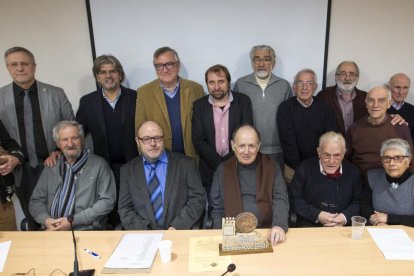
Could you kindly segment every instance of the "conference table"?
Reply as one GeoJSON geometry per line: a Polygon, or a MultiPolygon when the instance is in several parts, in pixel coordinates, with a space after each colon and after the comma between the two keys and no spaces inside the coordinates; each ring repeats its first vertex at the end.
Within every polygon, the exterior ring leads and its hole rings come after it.
{"type": "MultiPolygon", "coordinates": [[[[237,255],[231,256],[231,261],[237,266],[236,271],[227,275],[414,275],[414,261],[400,261],[386,260],[366,229],[361,240],[351,240],[351,227],[336,227],[334,228],[293,228],[289,230],[286,241],[274,247],[272,253],[237,255]]],[[[36,275],[49,275],[57,268],[67,274],[73,271],[73,262],[74,250],[71,232],[0,232],[0,242],[12,240],[11,245],[2,276],[28,272],[31,268],[35,268],[36,275]]],[[[166,264],[162,263],[157,252],[150,275],[220,275],[226,271],[227,265],[220,267],[218,271],[193,273],[189,273],[189,239],[195,237],[221,236],[221,230],[174,230],[164,232],[164,239],[173,240],[172,261],[166,264]]],[[[123,234],[128,233],[143,233],[139,231],[75,231],[77,243],[79,264],[80,269],[96,269],[95,275],[109,275],[101,272],[104,265],[114,250],[123,234]],[[100,254],[101,258],[97,259],[84,252],[84,248],[92,249],[100,254]]],[[[413,240],[414,238],[414,228],[401,226],[393,226],[393,228],[403,228],[413,240]]],[[[56,271],[51,275],[65,275],[59,271],[56,271]]],[[[263,234],[267,234],[268,230],[258,229],[263,234]]]]}

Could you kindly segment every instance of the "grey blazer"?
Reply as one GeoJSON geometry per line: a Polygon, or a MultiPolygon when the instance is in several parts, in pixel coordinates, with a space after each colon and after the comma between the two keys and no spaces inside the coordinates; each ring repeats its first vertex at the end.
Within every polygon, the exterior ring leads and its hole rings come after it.
{"type": "MultiPolygon", "coordinates": [[[[205,206],[205,195],[198,169],[195,160],[181,154],[167,151],[168,161],[164,201],[164,211],[165,221],[164,230],[171,226],[177,229],[189,229],[198,221],[202,214],[205,206]]],[[[123,227],[127,230],[153,230],[157,229],[146,181],[142,155],[125,164],[121,169],[119,201],[118,210],[123,227]]]]}
{"type": "MultiPolygon", "coordinates": [[[[55,150],[56,144],[53,139],[52,128],[59,122],[63,120],[74,120],[75,118],[71,105],[63,89],[37,81],[37,86],[42,122],[43,127],[49,153],[55,150]]],[[[21,146],[21,139],[19,133],[13,91],[13,83],[11,83],[1,88],[0,89],[0,119],[3,123],[12,138],[16,140],[21,146]]]]}

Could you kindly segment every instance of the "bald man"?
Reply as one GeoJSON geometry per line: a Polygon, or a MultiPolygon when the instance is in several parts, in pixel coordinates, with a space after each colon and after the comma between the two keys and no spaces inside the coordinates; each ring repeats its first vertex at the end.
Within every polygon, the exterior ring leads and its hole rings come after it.
{"type": "Polygon", "coordinates": [[[253,127],[249,125],[243,125],[234,132],[231,143],[235,156],[221,163],[213,176],[213,180],[211,192],[211,201],[213,225],[214,228],[222,228],[221,221],[223,217],[234,217],[243,212],[252,212],[258,219],[258,228],[271,228],[269,240],[274,245],[285,240],[285,234],[288,229],[288,218],[289,204],[286,186],[279,167],[270,157],[259,152],[261,143],[260,136],[257,130],[253,127]]]}
{"type": "Polygon", "coordinates": [[[414,105],[411,104],[405,101],[410,89],[410,78],[403,73],[398,73],[393,75],[390,79],[388,83],[388,87],[391,91],[393,102],[391,106],[387,111],[388,114],[398,114],[405,119],[408,123],[410,130],[412,139],[414,136],[414,105]]]}
{"type": "Polygon", "coordinates": [[[118,210],[123,228],[127,230],[156,230],[191,229],[195,223],[199,220],[203,213],[205,205],[205,195],[198,169],[195,160],[182,154],[165,150],[163,129],[156,123],[152,121],[146,121],[139,126],[135,139],[141,154],[127,163],[121,168],[119,200],[118,210]]]}
{"type": "Polygon", "coordinates": [[[412,149],[412,141],[409,129],[407,125],[392,125],[390,117],[387,113],[387,109],[391,106],[392,102],[390,90],[384,86],[379,86],[371,89],[368,93],[365,101],[369,115],[360,119],[351,126],[348,131],[346,140],[347,146],[347,152],[346,157],[352,162],[360,168],[364,175],[364,180],[366,180],[366,171],[370,169],[382,167],[379,153],[382,143],[386,140],[393,138],[400,138],[408,141],[412,149]]]}

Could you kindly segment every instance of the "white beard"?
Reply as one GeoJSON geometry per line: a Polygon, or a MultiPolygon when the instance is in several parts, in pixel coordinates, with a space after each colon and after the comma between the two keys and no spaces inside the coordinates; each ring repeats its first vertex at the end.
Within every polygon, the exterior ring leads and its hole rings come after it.
{"type": "Polygon", "coordinates": [[[255,72],[255,74],[258,78],[265,79],[269,77],[270,73],[265,70],[259,70],[255,72]]]}
{"type": "Polygon", "coordinates": [[[357,81],[355,81],[350,84],[345,84],[342,82],[338,81],[337,84],[337,85],[341,92],[347,93],[351,93],[354,89],[356,87],[357,81]]]}

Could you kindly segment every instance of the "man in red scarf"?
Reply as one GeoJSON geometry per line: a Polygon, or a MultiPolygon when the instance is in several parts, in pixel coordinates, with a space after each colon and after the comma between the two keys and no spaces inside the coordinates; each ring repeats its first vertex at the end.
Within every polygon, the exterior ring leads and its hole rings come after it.
{"type": "Polygon", "coordinates": [[[285,234],[288,229],[288,218],[289,204],[286,187],[280,170],[276,163],[266,155],[259,153],[260,147],[260,136],[257,130],[253,127],[249,125],[243,125],[234,132],[231,143],[235,156],[223,162],[214,174],[211,193],[211,199],[213,226],[215,228],[221,228],[221,219],[224,217],[234,217],[243,212],[252,212],[258,219],[258,228],[272,228],[269,239],[273,245],[285,240],[285,234]]]}

